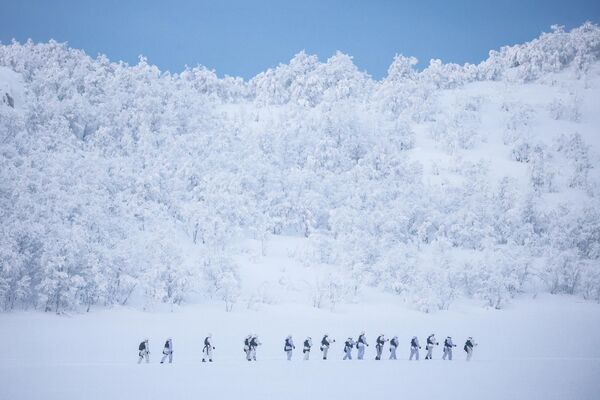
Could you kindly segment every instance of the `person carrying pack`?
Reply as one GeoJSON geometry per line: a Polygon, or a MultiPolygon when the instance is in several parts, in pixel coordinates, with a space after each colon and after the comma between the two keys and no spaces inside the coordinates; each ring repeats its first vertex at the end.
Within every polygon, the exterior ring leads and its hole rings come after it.
{"type": "Polygon", "coordinates": [[[353,339],[349,337],[345,342],[344,349],[344,354],[343,360],[349,359],[347,360],[352,360],[352,350],[355,344],[354,340],[353,339]]]}
{"type": "Polygon", "coordinates": [[[292,357],[293,348],[294,350],[295,348],[295,344],[294,346],[293,340],[291,335],[288,335],[286,339],[285,338],[284,351],[286,352],[287,356],[287,360],[290,361],[292,357]]]}
{"type": "Polygon", "coordinates": [[[146,338],[140,343],[138,348],[139,352],[139,356],[138,363],[139,365],[145,357],[146,363],[149,363],[149,356],[150,352],[149,347],[149,340],[146,338]]]}
{"type": "Polygon", "coordinates": [[[467,354],[467,356],[466,360],[469,361],[471,360],[472,355],[474,347],[478,345],[479,344],[475,343],[472,337],[468,337],[468,338],[464,346],[464,349],[467,354]]]}
{"type": "Polygon", "coordinates": [[[247,361],[251,361],[252,360],[251,355],[251,351],[250,342],[252,338],[252,335],[250,334],[245,338],[244,343],[243,351],[245,352],[247,361]]]}
{"type": "Polygon", "coordinates": [[[413,359],[413,356],[417,356],[416,357],[417,362],[419,359],[419,349],[421,349],[418,339],[415,335],[411,340],[409,361],[413,359]]]}
{"type": "Polygon", "coordinates": [[[457,347],[456,346],[452,341],[452,339],[449,335],[445,340],[444,342],[443,355],[442,359],[445,360],[448,356],[448,360],[452,360],[453,353],[453,347],[457,347]]]}
{"type": "Polygon", "coordinates": [[[425,358],[427,361],[427,359],[431,360],[432,358],[432,351],[435,345],[436,346],[440,344],[435,340],[435,336],[433,333],[427,338],[427,342],[426,347],[427,353],[425,358]]]}
{"type": "Polygon", "coordinates": [[[357,341],[356,346],[358,350],[357,357],[358,360],[362,360],[364,359],[365,347],[369,345],[366,340],[365,332],[361,332],[359,336],[357,341]]]}
{"type": "Polygon", "coordinates": [[[377,337],[376,342],[376,360],[381,360],[381,358],[384,346],[388,339],[385,338],[384,334],[381,334],[377,337]]]}
{"type": "Polygon", "coordinates": [[[257,334],[253,334],[251,338],[249,343],[250,345],[250,352],[251,360],[256,361],[256,355],[257,347],[261,345],[262,344],[258,339],[258,338],[257,334]]]}
{"type": "Polygon", "coordinates": [[[395,336],[390,340],[390,350],[389,348],[390,354],[389,359],[391,360],[395,360],[397,359],[396,354],[396,350],[398,346],[398,338],[399,337],[395,336]]]}
{"type": "Polygon", "coordinates": [[[331,343],[335,343],[335,339],[330,339],[328,335],[326,333],[322,339],[320,349],[323,353],[323,360],[327,360],[327,357],[328,353],[331,343]]]}
{"type": "Polygon", "coordinates": [[[303,348],[304,360],[309,360],[310,353],[312,346],[312,339],[310,336],[306,338],[303,344],[303,348]]]}
{"type": "Polygon", "coordinates": [[[212,355],[215,348],[212,344],[212,335],[210,332],[207,337],[204,340],[203,355],[202,362],[206,362],[207,358],[209,362],[213,362],[212,355]]]}
{"type": "Polygon", "coordinates": [[[172,363],[173,357],[173,349],[172,338],[168,338],[165,343],[163,350],[163,356],[160,362],[162,365],[168,357],[170,363],[172,363]]]}

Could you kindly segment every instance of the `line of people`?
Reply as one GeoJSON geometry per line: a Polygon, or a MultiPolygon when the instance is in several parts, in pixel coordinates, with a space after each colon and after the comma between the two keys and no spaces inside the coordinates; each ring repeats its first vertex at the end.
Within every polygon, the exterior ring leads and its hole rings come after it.
{"type": "MultiPolygon", "coordinates": [[[[353,347],[357,347],[357,359],[364,360],[365,348],[369,346],[366,339],[365,333],[362,331],[357,340],[355,341],[350,337],[346,340],[344,348],[344,360],[351,360],[353,347]]],[[[383,333],[376,338],[376,360],[381,360],[385,343],[389,341],[389,360],[397,360],[396,352],[399,345],[398,337],[394,336],[391,340],[386,338],[383,333]]],[[[444,342],[442,360],[452,360],[453,354],[453,348],[457,346],[453,343],[452,339],[449,335],[444,342]]],[[[411,340],[410,345],[410,351],[409,360],[419,360],[421,346],[418,339],[415,335],[411,340]]],[[[433,333],[427,339],[426,348],[427,352],[425,360],[431,360],[433,356],[433,351],[434,347],[439,345],[433,333]]],[[[469,362],[472,357],[474,347],[478,346],[470,336],[466,341],[463,348],[466,353],[466,358],[469,362]]]]}
{"type": "MultiPolygon", "coordinates": [[[[361,332],[356,341],[350,336],[344,343],[344,353],[343,360],[352,360],[352,351],[356,347],[358,360],[364,359],[366,349],[369,345],[366,338],[365,332],[361,332]]],[[[388,340],[383,333],[377,337],[375,346],[376,352],[375,360],[381,360],[385,344],[389,342],[389,360],[397,360],[396,352],[399,345],[399,341],[397,335],[388,340]]],[[[257,348],[262,345],[257,334],[249,334],[244,340],[243,350],[247,361],[256,361],[257,348]]],[[[204,339],[203,355],[202,362],[213,362],[213,352],[215,348],[212,343],[212,333],[204,339]]],[[[449,335],[444,341],[442,360],[453,360],[453,350],[456,346],[449,335]]],[[[427,353],[424,360],[431,360],[433,356],[433,349],[440,344],[433,333],[427,337],[425,349],[427,353]]],[[[320,344],[323,360],[327,360],[329,349],[336,340],[325,333],[320,344]]],[[[421,346],[417,337],[415,335],[410,342],[410,351],[409,360],[419,360],[421,346]]],[[[171,364],[173,360],[173,345],[172,338],[168,338],[164,346],[161,364],[168,360],[171,364]]],[[[144,339],[139,346],[139,355],[138,364],[145,360],[148,364],[150,352],[148,339],[144,339]]],[[[285,338],[283,350],[286,354],[287,360],[292,360],[295,345],[291,334],[285,338]]],[[[474,348],[477,346],[472,337],[468,337],[463,348],[466,353],[466,360],[471,361],[474,348]]],[[[313,344],[311,336],[304,339],[302,350],[304,360],[309,360],[313,344]]]]}
{"type": "MultiPolygon", "coordinates": [[[[204,346],[202,351],[203,353],[202,362],[213,362],[213,351],[215,348],[212,343],[212,334],[208,334],[208,335],[204,340],[204,346]]],[[[150,363],[150,352],[149,339],[147,338],[140,343],[138,347],[139,354],[138,365],[145,359],[146,363],[150,363]]],[[[172,338],[168,338],[165,343],[162,351],[163,356],[160,362],[162,365],[168,359],[169,364],[173,362],[173,343],[172,338]]]]}
{"type": "MultiPolygon", "coordinates": [[[[443,347],[443,351],[442,360],[452,360],[453,356],[453,348],[456,347],[451,336],[449,336],[444,340],[443,347]]],[[[433,349],[440,344],[433,333],[427,337],[426,347],[425,348],[427,352],[424,360],[431,360],[433,355],[433,349]]],[[[416,336],[411,339],[411,349],[409,359],[410,360],[414,359],[419,360],[419,350],[422,349],[416,336]]],[[[466,357],[467,361],[470,361],[472,357],[474,347],[477,346],[472,337],[468,337],[463,348],[466,353],[466,357]]]]}

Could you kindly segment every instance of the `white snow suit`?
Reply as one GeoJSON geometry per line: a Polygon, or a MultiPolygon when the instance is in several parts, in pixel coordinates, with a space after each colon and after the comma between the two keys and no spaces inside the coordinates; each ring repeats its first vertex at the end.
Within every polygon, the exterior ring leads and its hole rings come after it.
{"type": "Polygon", "coordinates": [[[425,360],[426,359],[432,359],[432,351],[434,347],[434,346],[439,344],[436,340],[434,335],[430,335],[427,339],[427,343],[426,348],[427,352],[425,360]]]}
{"type": "Polygon", "coordinates": [[[469,361],[472,359],[473,348],[478,345],[472,339],[468,339],[465,344],[464,349],[467,353],[467,357],[466,360],[469,361]]]}
{"type": "Polygon", "coordinates": [[[345,343],[344,350],[345,356],[344,354],[343,360],[350,359],[348,360],[352,360],[352,350],[354,346],[355,343],[354,342],[350,337],[345,343]]]}
{"type": "Polygon", "coordinates": [[[149,363],[149,356],[150,352],[149,347],[149,343],[146,339],[146,341],[141,342],[139,346],[139,355],[138,364],[140,364],[145,357],[146,363],[149,363]]]}
{"type": "Polygon", "coordinates": [[[246,355],[247,362],[252,360],[251,355],[251,349],[250,344],[251,336],[248,336],[244,341],[244,345],[243,349],[246,355]]]}
{"type": "Polygon", "coordinates": [[[326,360],[331,343],[335,343],[335,339],[331,339],[326,335],[325,335],[322,340],[321,343],[321,350],[323,353],[323,360],[326,360]]]}
{"type": "Polygon", "coordinates": [[[381,335],[377,338],[376,343],[376,360],[381,360],[382,353],[385,343],[387,340],[384,335],[381,335]]]}
{"type": "Polygon", "coordinates": [[[293,340],[291,336],[287,337],[289,338],[286,338],[284,346],[284,351],[286,352],[287,356],[287,360],[290,361],[292,357],[293,348],[294,350],[295,348],[295,344],[294,346],[293,340]]]}
{"type": "Polygon", "coordinates": [[[303,346],[304,360],[309,360],[310,353],[312,346],[312,340],[311,338],[307,338],[304,342],[303,346]]]}
{"type": "Polygon", "coordinates": [[[165,342],[165,345],[163,351],[163,356],[160,363],[162,364],[167,358],[168,356],[169,362],[170,363],[172,363],[173,355],[173,346],[172,341],[173,340],[169,339],[165,342]]]}
{"type": "Polygon", "coordinates": [[[396,351],[398,344],[398,339],[399,338],[395,337],[390,341],[390,354],[389,359],[391,360],[395,360],[397,359],[396,355],[396,351]]]}
{"type": "Polygon", "coordinates": [[[365,335],[360,335],[357,342],[357,347],[358,351],[357,358],[359,360],[364,360],[365,346],[368,346],[365,335]]]}
{"type": "Polygon", "coordinates": [[[202,362],[205,362],[207,358],[209,362],[213,362],[212,358],[214,347],[212,344],[211,337],[206,337],[204,341],[203,354],[202,362]]]}
{"type": "Polygon", "coordinates": [[[415,357],[416,355],[416,360],[419,360],[419,351],[420,347],[419,343],[418,338],[414,337],[411,341],[410,354],[409,360],[412,360],[414,355],[415,357]]]}
{"type": "Polygon", "coordinates": [[[256,361],[256,348],[262,344],[258,339],[257,337],[252,337],[252,338],[250,341],[250,354],[251,360],[256,361]]]}
{"type": "Polygon", "coordinates": [[[448,360],[452,360],[452,353],[453,347],[457,347],[455,346],[457,345],[453,344],[452,340],[449,336],[447,339],[445,339],[442,359],[445,360],[448,356],[448,360]]]}

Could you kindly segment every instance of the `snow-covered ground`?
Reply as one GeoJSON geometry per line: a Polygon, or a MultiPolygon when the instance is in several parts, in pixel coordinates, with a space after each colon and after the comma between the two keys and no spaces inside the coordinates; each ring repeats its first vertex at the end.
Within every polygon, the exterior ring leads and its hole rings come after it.
{"type": "Polygon", "coordinates": [[[3,344],[3,362],[0,366],[0,399],[144,399],[159,398],[182,399],[192,398],[231,399],[348,399],[396,397],[404,398],[493,399],[597,399],[600,394],[600,317],[600,305],[569,297],[544,295],[534,299],[519,299],[505,311],[491,310],[464,303],[448,311],[429,314],[408,310],[390,297],[363,304],[341,306],[334,312],[293,303],[265,306],[259,311],[240,309],[225,313],[221,304],[183,307],[172,312],[162,311],[149,313],[126,308],[66,316],[33,312],[0,314],[0,338],[3,344]],[[412,335],[418,335],[422,343],[430,332],[435,332],[440,342],[450,334],[458,344],[453,362],[441,361],[441,348],[436,348],[433,361],[408,362],[408,344],[412,335]],[[342,361],[342,340],[349,336],[355,337],[364,329],[371,344],[365,361],[342,361]],[[374,340],[379,333],[399,336],[399,361],[374,361],[374,340]],[[247,363],[242,352],[242,339],[250,332],[258,333],[262,342],[256,363],[247,363]],[[215,364],[201,364],[202,339],[209,332],[213,333],[216,349],[215,364]],[[325,331],[336,338],[328,362],[320,359],[317,344],[325,331]],[[150,339],[151,365],[137,365],[137,344],[146,336],[150,339]],[[174,344],[174,365],[158,364],[164,340],[172,335],[174,344]],[[288,333],[294,335],[297,347],[293,362],[284,361],[283,340],[288,333]],[[466,337],[471,335],[479,342],[473,361],[467,364],[462,346],[466,337]],[[310,361],[301,360],[300,344],[310,334],[317,345],[310,361]]]}

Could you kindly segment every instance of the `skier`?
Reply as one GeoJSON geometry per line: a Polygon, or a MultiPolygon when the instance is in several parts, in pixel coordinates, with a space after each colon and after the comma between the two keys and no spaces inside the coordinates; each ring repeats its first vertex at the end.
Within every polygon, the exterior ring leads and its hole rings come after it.
{"type": "Polygon", "coordinates": [[[426,347],[427,353],[425,358],[427,361],[427,359],[431,360],[432,358],[432,351],[435,345],[436,346],[440,344],[436,341],[434,334],[432,333],[427,339],[427,343],[426,347]]]}
{"type": "Polygon", "coordinates": [[[411,340],[410,355],[409,360],[412,360],[413,356],[417,356],[416,357],[417,362],[419,359],[419,349],[421,349],[418,339],[415,335],[411,340]]]}
{"type": "Polygon", "coordinates": [[[366,340],[365,332],[361,332],[357,341],[356,345],[358,350],[357,355],[357,359],[360,360],[364,360],[365,346],[369,346],[369,345],[366,340]]]}
{"type": "Polygon", "coordinates": [[[139,355],[138,364],[140,364],[145,357],[146,363],[149,363],[149,356],[150,352],[149,347],[149,341],[146,337],[139,345],[139,355]]]}
{"type": "Polygon", "coordinates": [[[203,354],[202,362],[206,362],[207,357],[209,362],[213,362],[212,357],[212,352],[215,348],[212,344],[212,335],[210,332],[207,337],[206,337],[204,341],[203,354]]]}
{"type": "Polygon", "coordinates": [[[353,339],[349,337],[346,341],[345,343],[344,350],[345,356],[344,354],[343,360],[350,359],[348,360],[352,360],[352,350],[355,344],[354,340],[353,339]]]}
{"type": "Polygon", "coordinates": [[[251,360],[256,361],[256,348],[262,344],[258,339],[258,338],[257,334],[253,334],[251,338],[249,343],[250,345],[250,350],[251,360]]]}
{"type": "Polygon", "coordinates": [[[376,350],[377,354],[375,359],[377,360],[381,360],[381,357],[384,346],[388,339],[385,338],[384,334],[381,334],[377,337],[376,342],[376,350]]]}
{"type": "Polygon", "coordinates": [[[167,357],[169,358],[169,363],[172,363],[173,355],[173,349],[172,338],[168,338],[165,343],[163,351],[163,356],[160,363],[163,364],[167,357]]]}
{"type": "Polygon", "coordinates": [[[326,333],[322,339],[320,348],[323,353],[323,360],[327,360],[327,356],[331,343],[335,343],[335,339],[330,339],[328,335],[326,333]]]}
{"type": "Polygon", "coordinates": [[[250,334],[245,338],[244,343],[244,347],[243,349],[246,354],[246,357],[247,361],[251,361],[252,360],[251,355],[251,351],[250,342],[252,338],[252,335],[250,334]]]}
{"type": "Polygon", "coordinates": [[[295,350],[295,344],[294,346],[293,340],[291,335],[288,335],[286,339],[285,338],[284,351],[286,352],[287,356],[287,360],[290,361],[292,357],[292,352],[294,348],[295,350]]]}
{"type": "Polygon", "coordinates": [[[452,348],[457,346],[452,342],[452,338],[449,336],[445,339],[444,344],[443,355],[442,359],[445,360],[447,356],[449,360],[452,360],[452,348]]]}
{"type": "Polygon", "coordinates": [[[397,359],[396,354],[396,350],[398,346],[398,338],[399,337],[395,336],[390,340],[390,354],[389,359],[391,360],[395,360],[397,359]]]}
{"type": "Polygon", "coordinates": [[[410,356],[407,360],[411,361],[413,356],[416,356],[416,360],[419,361],[419,350],[421,347],[419,344],[419,339],[415,336],[414,335],[410,342],[410,356]]]}
{"type": "Polygon", "coordinates": [[[464,347],[465,352],[467,352],[467,361],[470,361],[472,356],[473,350],[474,347],[478,344],[474,342],[472,338],[473,337],[468,337],[464,347]]]}
{"type": "Polygon", "coordinates": [[[304,361],[305,360],[309,360],[310,353],[312,345],[312,339],[310,336],[306,338],[303,344],[304,361]]]}

